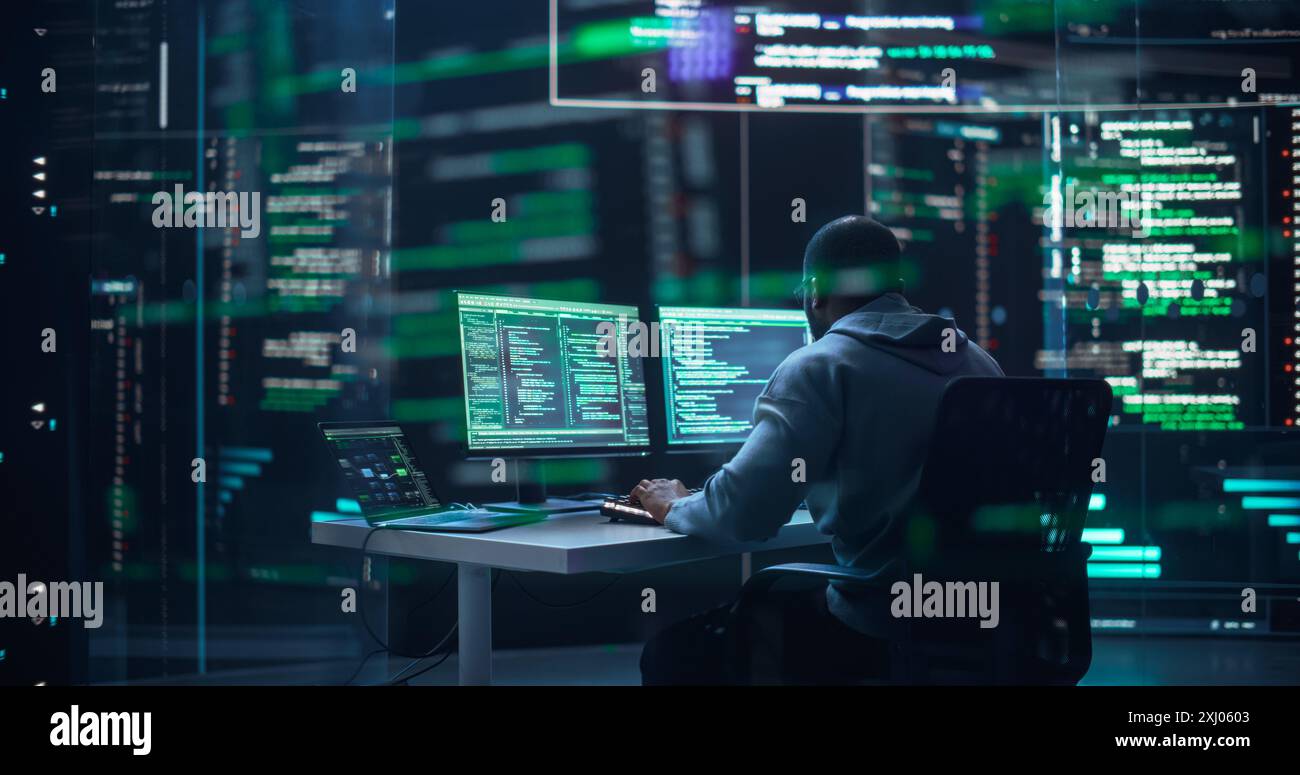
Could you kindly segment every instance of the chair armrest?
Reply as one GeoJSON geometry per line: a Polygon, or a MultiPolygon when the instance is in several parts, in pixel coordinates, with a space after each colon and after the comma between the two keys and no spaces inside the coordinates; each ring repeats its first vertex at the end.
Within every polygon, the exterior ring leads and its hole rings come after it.
{"type": "Polygon", "coordinates": [[[783,578],[797,576],[867,586],[878,584],[890,577],[887,573],[891,566],[867,570],[847,567],[832,564],[809,563],[784,563],[763,568],[753,574],[744,585],[732,612],[737,614],[754,598],[762,595],[783,578]]]}

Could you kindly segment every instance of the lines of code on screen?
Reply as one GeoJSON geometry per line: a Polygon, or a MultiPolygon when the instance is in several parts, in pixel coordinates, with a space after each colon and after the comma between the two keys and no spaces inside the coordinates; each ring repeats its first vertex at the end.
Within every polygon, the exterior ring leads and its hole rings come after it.
{"type": "Polygon", "coordinates": [[[668,437],[669,444],[710,444],[743,442],[752,428],[751,417],[755,401],[782,360],[807,342],[806,320],[801,310],[711,309],[662,307],[660,311],[668,437]]]}
{"type": "Polygon", "coordinates": [[[640,360],[629,355],[625,336],[605,355],[602,349],[601,323],[615,323],[623,330],[625,321],[636,321],[636,310],[632,307],[556,302],[463,294],[458,299],[463,358],[468,442],[470,450],[646,446],[649,442],[643,370],[640,360]]]}

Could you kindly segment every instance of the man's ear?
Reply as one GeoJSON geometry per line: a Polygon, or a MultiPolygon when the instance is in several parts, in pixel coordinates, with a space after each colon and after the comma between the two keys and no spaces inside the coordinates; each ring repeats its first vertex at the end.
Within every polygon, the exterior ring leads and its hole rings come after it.
{"type": "Polygon", "coordinates": [[[819,289],[818,279],[814,276],[809,278],[809,283],[808,292],[812,308],[816,310],[820,310],[824,308],[827,302],[827,298],[823,292],[819,289]]]}

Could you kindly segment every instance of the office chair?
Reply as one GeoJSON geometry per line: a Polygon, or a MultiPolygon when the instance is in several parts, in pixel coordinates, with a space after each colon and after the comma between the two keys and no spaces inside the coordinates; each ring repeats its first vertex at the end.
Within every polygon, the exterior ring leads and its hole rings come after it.
{"type": "Polygon", "coordinates": [[[877,600],[888,600],[891,584],[921,574],[925,581],[999,581],[999,626],[982,630],[976,618],[893,618],[888,641],[890,656],[881,683],[1076,684],[1091,664],[1091,646],[1086,564],[1092,548],[1080,541],[1092,489],[1093,460],[1100,457],[1111,406],[1111,389],[1104,380],[957,378],[944,391],[913,511],[898,521],[890,542],[899,548],[895,559],[884,567],[867,569],[804,563],[779,564],[757,571],[745,584],[732,612],[729,662],[734,682],[769,682],[762,659],[754,659],[752,614],[777,582],[793,577],[830,582],[847,595],[871,589],[877,600]]]}

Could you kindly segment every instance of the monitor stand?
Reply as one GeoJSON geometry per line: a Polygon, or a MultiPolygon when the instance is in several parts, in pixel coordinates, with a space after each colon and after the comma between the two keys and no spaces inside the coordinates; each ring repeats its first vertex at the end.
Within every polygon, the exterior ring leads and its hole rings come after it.
{"type": "Polygon", "coordinates": [[[516,499],[512,501],[485,503],[483,509],[507,512],[534,512],[549,515],[600,509],[600,500],[577,500],[547,496],[545,478],[540,464],[529,466],[516,458],[515,467],[516,499]],[[521,472],[530,470],[535,474],[528,483],[524,483],[521,472]]]}

